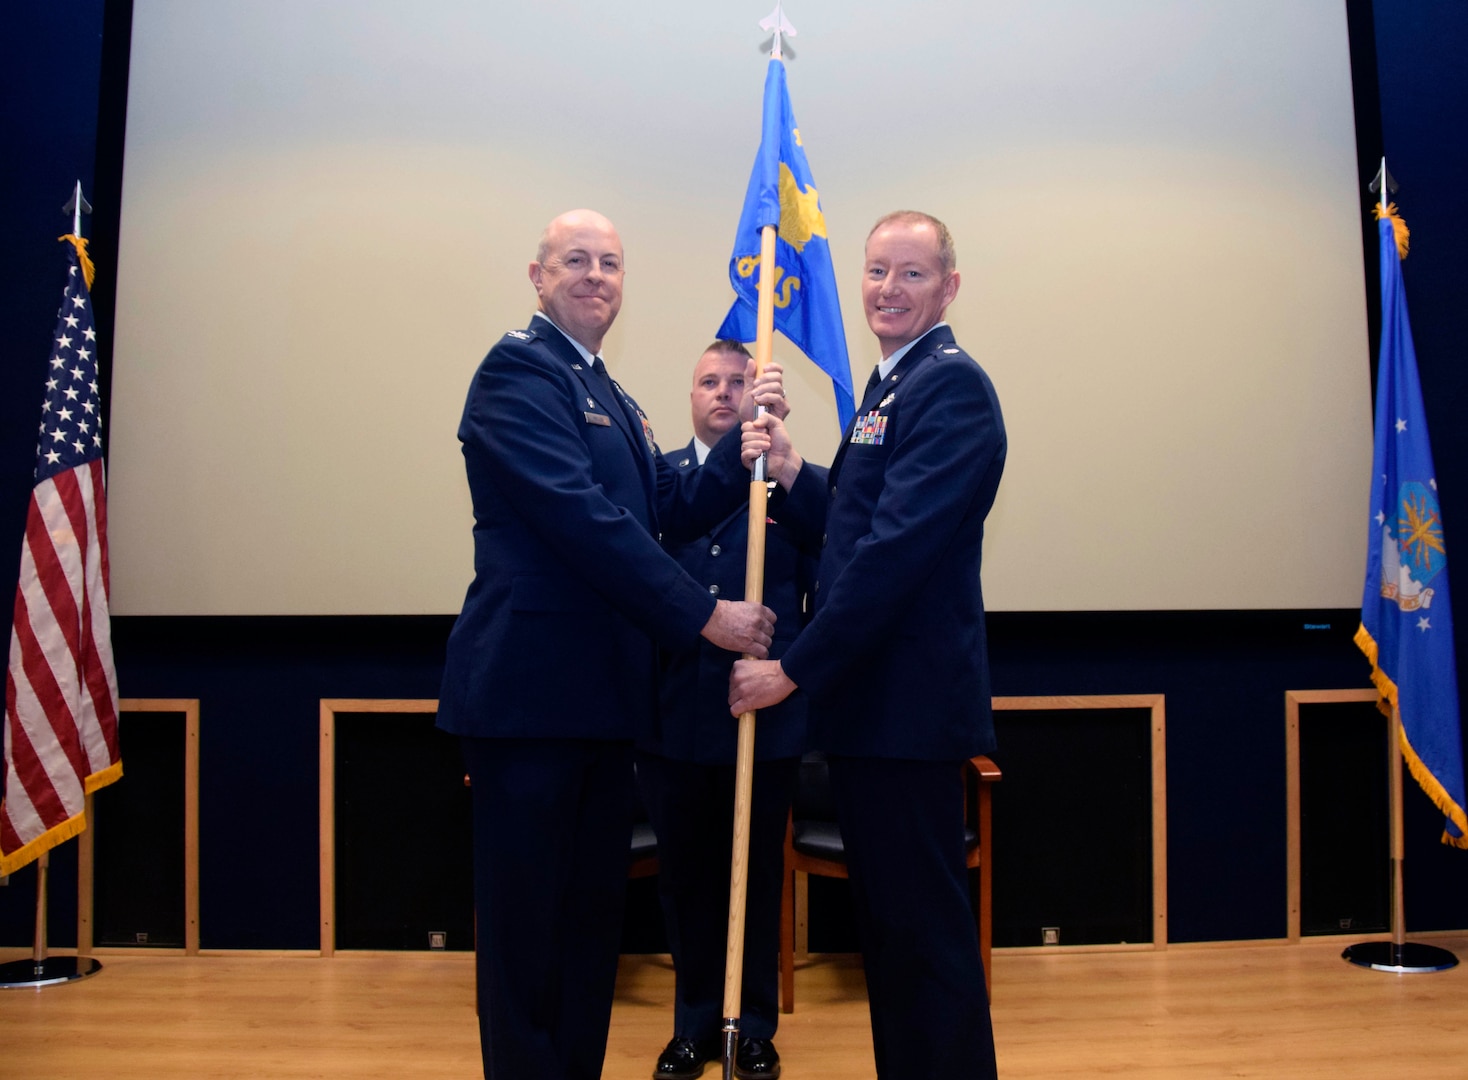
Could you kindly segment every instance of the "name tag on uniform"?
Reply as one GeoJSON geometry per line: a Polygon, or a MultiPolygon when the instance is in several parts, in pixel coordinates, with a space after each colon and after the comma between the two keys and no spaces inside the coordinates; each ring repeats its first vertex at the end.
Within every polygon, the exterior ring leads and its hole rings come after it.
{"type": "Polygon", "coordinates": [[[610,426],[611,422],[610,417],[601,413],[587,411],[583,413],[586,422],[598,426],[610,426]]]}

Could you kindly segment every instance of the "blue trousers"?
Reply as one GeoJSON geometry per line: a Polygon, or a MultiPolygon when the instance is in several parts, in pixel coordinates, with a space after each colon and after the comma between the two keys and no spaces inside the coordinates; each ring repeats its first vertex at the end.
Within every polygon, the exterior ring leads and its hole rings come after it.
{"type": "MultiPolygon", "coordinates": [[[[638,781],[659,845],[659,894],[676,974],[674,1034],[696,1039],[717,1039],[722,1029],[735,772],[734,765],[702,765],[639,752],[636,756],[638,781]]],[[[792,758],[758,762],[753,772],[740,1021],[741,1037],[772,1039],[778,1024],[778,950],[784,838],[799,759],[792,758]]]]}
{"type": "Polygon", "coordinates": [[[877,1076],[883,1080],[931,1080],[937,1076],[981,1080],[997,1076],[992,1030],[978,937],[969,901],[965,852],[961,763],[830,756],[829,770],[852,886],[868,990],[877,1076]]]}
{"type": "Polygon", "coordinates": [[[632,791],[631,746],[629,742],[576,739],[488,739],[463,737],[461,743],[472,786],[479,1023],[485,1080],[595,1080],[601,1076],[615,985],[630,846],[632,791]]]}

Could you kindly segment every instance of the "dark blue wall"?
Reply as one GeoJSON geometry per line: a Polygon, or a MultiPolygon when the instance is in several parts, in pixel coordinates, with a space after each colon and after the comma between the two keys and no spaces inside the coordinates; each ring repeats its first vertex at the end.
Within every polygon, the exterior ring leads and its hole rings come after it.
{"type": "MultiPolygon", "coordinates": [[[[6,5],[0,37],[0,97],[4,126],[0,138],[8,162],[0,177],[0,329],[0,491],[0,627],[7,656],[21,544],[37,452],[37,432],[50,339],[67,274],[65,252],[57,237],[72,230],[71,218],[61,211],[79,180],[90,202],[97,205],[96,162],[103,144],[115,145],[121,134],[99,140],[99,117],[120,118],[115,106],[100,108],[104,72],[115,73],[117,61],[104,62],[107,14],[103,0],[79,0],[63,7],[37,0],[6,5]]],[[[33,869],[14,874],[11,886],[0,891],[0,942],[30,943],[35,899],[33,869]]],[[[75,942],[75,844],[67,844],[53,857],[51,917],[62,927],[53,940],[75,942]]],[[[100,340],[110,341],[113,292],[109,288],[104,302],[94,301],[100,340]]],[[[110,237],[93,246],[93,253],[115,264],[116,207],[110,237]]],[[[120,154],[112,174],[111,200],[115,202],[120,154]]],[[[83,234],[93,237],[92,222],[84,217],[83,234]]],[[[112,5],[129,18],[131,6],[112,5]]],[[[110,363],[110,347],[98,359],[110,363]]],[[[122,49],[124,77],[127,51],[122,49]]]]}
{"type": "MultiPolygon", "coordinates": [[[[1350,642],[1357,614],[1332,612],[997,615],[991,628],[997,694],[1163,693],[1167,694],[1170,927],[1173,941],[1281,937],[1285,932],[1283,691],[1367,686],[1365,664],[1350,642]]],[[[434,697],[449,618],[117,619],[113,628],[124,695],[201,698],[201,922],[204,947],[314,948],[317,943],[317,722],[320,697],[434,697]]],[[[74,1],[62,21],[54,4],[27,0],[7,8],[0,66],[7,112],[5,188],[0,203],[7,241],[0,258],[0,475],[0,595],[12,596],[35,449],[34,426],[51,326],[64,272],[56,236],[68,226],[59,211],[77,177],[93,190],[99,332],[110,342],[130,2],[74,1]]],[[[1457,420],[1465,403],[1468,275],[1468,77],[1468,9],[1458,0],[1352,0],[1351,15],[1363,191],[1384,145],[1415,240],[1404,270],[1429,413],[1447,533],[1468,517],[1468,427],[1457,420]]],[[[1412,930],[1468,927],[1468,855],[1439,846],[1440,818],[1415,786],[1408,785],[1407,918],[1412,930]]],[[[0,895],[0,944],[30,943],[34,874],[23,870],[0,895]]],[[[51,910],[54,945],[74,942],[74,844],[56,853],[51,910]]],[[[1363,227],[1368,274],[1374,274],[1375,232],[1363,227]]],[[[411,852],[387,871],[412,873],[411,852]]],[[[1084,822],[1061,843],[1084,843],[1084,822]]],[[[1375,322],[1372,280],[1363,301],[1375,322]]],[[[1457,624],[1468,626],[1460,593],[1457,624]]],[[[0,618],[8,642],[9,604],[0,618]]]]}
{"type": "MultiPolygon", "coordinates": [[[[4,152],[9,163],[0,173],[0,218],[6,243],[0,245],[0,392],[0,584],[6,599],[1,618],[8,650],[11,610],[28,498],[33,481],[44,373],[67,267],[63,246],[55,238],[71,231],[71,219],[61,211],[79,179],[89,200],[94,197],[104,0],[88,0],[68,6],[65,17],[59,17],[57,5],[28,0],[6,10],[0,53],[0,101],[4,101],[4,152]]],[[[89,234],[91,222],[84,218],[83,229],[89,234]]]]}

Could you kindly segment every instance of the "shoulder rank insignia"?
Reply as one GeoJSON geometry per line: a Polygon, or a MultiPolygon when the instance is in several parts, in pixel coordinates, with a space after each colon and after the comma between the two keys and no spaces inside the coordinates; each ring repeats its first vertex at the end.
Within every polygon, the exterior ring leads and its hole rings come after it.
{"type": "Polygon", "coordinates": [[[521,330],[513,330],[506,332],[505,336],[515,338],[519,340],[530,340],[531,336],[529,333],[521,330]]]}
{"type": "Polygon", "coordinates": [[[945,355],[954,355],[960,352],[959,348],[951,347],[942,350],[945,355]]]}

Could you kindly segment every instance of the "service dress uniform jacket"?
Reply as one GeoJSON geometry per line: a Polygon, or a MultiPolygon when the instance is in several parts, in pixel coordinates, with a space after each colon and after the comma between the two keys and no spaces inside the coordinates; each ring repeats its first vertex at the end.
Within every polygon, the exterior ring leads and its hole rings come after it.
{"type": "MultiPolygon", "coordinates": [[[[736,656],[700,638],[693,649],[662,650],[660,661],[660,706],[656,733],[638,746],[674,760],[712,764],[730,764],[735,758],[738,722],[728,714],[729,675],[736,656]]],[[[763,603],[775,612],[777,619],[768,658],[779,659],[809,619],[808,606],[820,549],[825,470],[817,465],[803,468],[790,494],[776,487],[770,497],[766,529],[763,603]]],[[[730,600],[744,599],[748,526],[747,504],[723,519],[708,534],[689,542],[667,541],[664,548],[714,597],[730,600]]],[[[759,714],[756,760],[799,756],[806,749],[805,695],[796,694],[759,714]]],[[[681,473],[699,470],[693,442],[681,452],[668,455],[668,462],[681,473]]]]}
{"type": "Polygon", "coordinates": [[[628,739],[646,732],[654,711],[656,644],[680,650],[696,644],[716,599],[663,552],[658,537],[691,539],[728,514],[748,493],[737,429],[712,449],[705,469],[676,471],[656,451],[650,426],[634,401],[588,367],[570,341],[548,321],[537,317],[525,331],[511,331],[491,350],[474,377],[459,430],[474,509],[475,575],[448,643],[437,725],[451,733],[481,737],[574,737],[628,739]]]}
{"type": "Polygon", "coordinates": [[[811,630],[792,646],[781,662],[788,676],[809,694],[813,746],[833,754],[925,760],[959,760],[994,749],[989,673],[980,568],[985,516],[993,504],[1005,461],[1007,441],[997,396],[985,371],[955,344],[951,329],[941,324],[918,340],[887,377],[868,390],[830,469],[825,545],[820,564],[811,630]]]}

